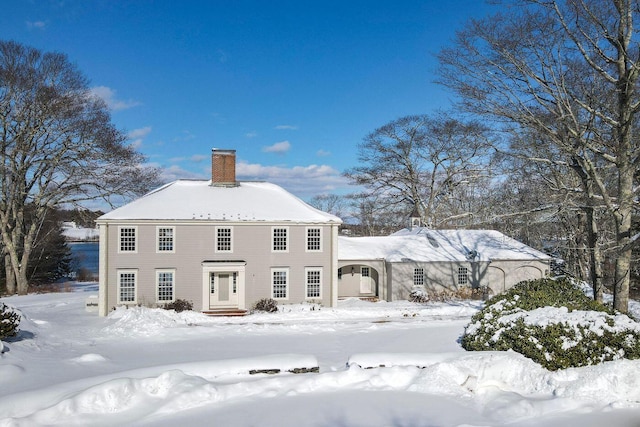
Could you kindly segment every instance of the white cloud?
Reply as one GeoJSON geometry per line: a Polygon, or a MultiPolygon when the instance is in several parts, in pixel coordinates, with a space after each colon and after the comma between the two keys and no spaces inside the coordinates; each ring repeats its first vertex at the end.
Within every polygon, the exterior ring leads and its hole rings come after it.
{"type": "Polygon", "coordinates": [[[127,101],[116,99],[116,91],[108,87],[104,86],[97,86],[90,89],[92,94],[104,100],[107,105],[111,110],[116,111],[127,109],[140,105],[140,102],[132,100],[127,100],[127,101]]]}
{"type": "Polygon", "coordinates": [[[144,138],[145,137],[151,132],[152,128],[151,126],[146,126],[146,127],[135,129],[129,132],[127,136],[130,139],[144,138]]]}
{"type": "Polygon", "coordinates": [[[195,163],[199,163],[209,158],[206,155],[196,154],[189,157],[188,158],[183,156],[175,157],[169,159],[169,162],[174,163],[178,163],[186,161],[190,161],[195,163]]]}
{"type": "Polygon", "coordinates": [[[169,165],[171,166],[161,168],[160,177],[162,182],[168,183],[174,181],[178,179],[209,179],[201,174],[200,174],[189,171],[183,168],[178,165],[169,165]]]}
{"type": "Polygon", "coordinates": [[[292,125],[278,125],[273,129],[280,130],[297,130],[298,128],[298,126],[292,125]]]}
{"type": "Polygon", "coordinates": [[[131,131],[127,134],[127,139],[131,140],[130,145],[137,150],[141,148],[143,144],[143,139],[151,132],[152,128],[149,126],[141,128],[135,129],[131,131]]]}
{"type": "Polygon", "coordinates": [[[239,162],[236,167],[236,172],[238,180],[254,180],[267,181],[281,186],[297,196],[301,198],[309,198],[319,194],[324,194],[334,192],[340,189],[347,189],[349,186],[348,180],[340,175],[339,171],[330,166],[326,165],[295,166],[291,168],[279,166],[265,166],[258,164],[252,164],[244,162],[239,162]]]}
{"type": "Polygon", "coordinates": [[[27,21],[26,24],[28,29],[31,30],[35,29],[42,30],[46,28],[46,23],[42,21],[27,21]]]}
{"type": "Polygon", "coordinates": [[[281,154],[286,152],[290,150],[291,146],[290,142],[288,141],[282,141],[274,144],[270,146],[265,147],[261,150],[264,152],[278,153],[281,154]]]}
{"type": "Polygon", "coordinates": [[[247,133],[246,132],[245,137],[250,138],[254,138],[258,136],[258,133],[256,131],[252,131],[247,133]]]}
{"type": "Polygon", "coordinates": [[[331,152],[320,149],[316,153],[317,156],[322,157],[326,157],[331,155],[331,152]]]}
{"type": "Polygon", "coordinates": [[[172,142],[182,142],[191,140],[195,138],[196,137],[194,134],[187,130],[183,130],[180,136],[173,138],[172,142]]]}

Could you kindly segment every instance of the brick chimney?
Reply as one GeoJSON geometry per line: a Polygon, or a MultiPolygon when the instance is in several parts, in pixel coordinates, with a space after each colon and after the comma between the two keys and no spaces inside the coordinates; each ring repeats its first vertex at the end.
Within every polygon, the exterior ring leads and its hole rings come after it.
{"type": "Polygon", "coordinates": [[[234,186],[238,185],[236,181],[236,175],[235,171],[236,161],[236,150],[231,150],[215,149],[212,150],[212,186],[234,186]]]}

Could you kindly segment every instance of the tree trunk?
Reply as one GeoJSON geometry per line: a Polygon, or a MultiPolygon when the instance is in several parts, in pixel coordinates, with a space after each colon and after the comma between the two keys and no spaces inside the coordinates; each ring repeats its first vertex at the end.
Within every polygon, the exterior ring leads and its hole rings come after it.
{"type": "Polygon", "coordinates": [[[598,227],[595,216],[595,212],[592,205],[586,209],[587,217],[588,251],[589,249],[589,275],[594,295],[595,301],[603,302],[602,265],[602,256],[598,242],[598,227]]]}
{"type": "Polygon", "coordinates": [[[633,207],[633,176],[634,172],[633,168],[623,165],[619,171],[618,185],[619,193],[619,207],[615,216],[616,222],[616,242],[619,249],[615,264],[614,303],[614,309],[624,313],[628,312],[632,251],[631,238],[631,219],[633,207]]]}
{"type": "Polygon", "coordinates": [[[8,295],[12,295],[16,293],[16,285],[15,274],[11,264],[11,260],[9,255],[5,254],[4,258],[5,264],[5,269],[6,291],[8,295]]]}

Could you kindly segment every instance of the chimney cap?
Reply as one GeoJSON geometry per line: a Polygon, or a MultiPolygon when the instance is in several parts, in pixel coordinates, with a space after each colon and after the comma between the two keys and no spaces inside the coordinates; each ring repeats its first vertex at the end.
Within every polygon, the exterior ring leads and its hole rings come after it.
{"type": "Polygon", "coordinates": [[[226,149],[212,148],[212,152],[218,154],[235,154],[237,150],[233,149],[226,149]]]}

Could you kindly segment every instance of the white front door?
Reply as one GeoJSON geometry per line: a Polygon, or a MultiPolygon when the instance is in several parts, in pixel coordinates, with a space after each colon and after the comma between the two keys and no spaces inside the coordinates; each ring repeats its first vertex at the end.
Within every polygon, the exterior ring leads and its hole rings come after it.
{"type": "Polygon", "coordinates": [[[238,272],[209,272],[209,302],[210,308],[221,307],[238,307],[238,272]]]}
{"type": "Polygon", "coordinates": [[[373,289],[372,284],[372,280],[370,276],[370,271],[369,267],[361,266],[360,294],[368,294],[372,293],[373,289]]]}

